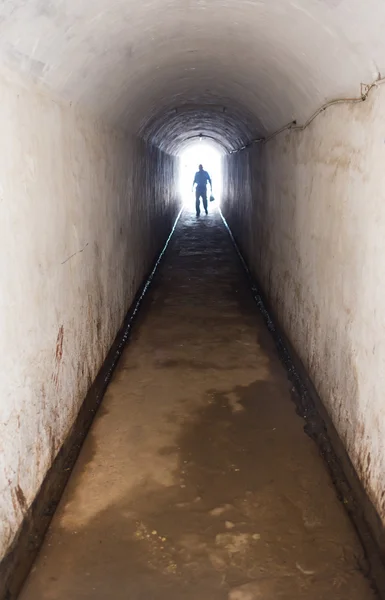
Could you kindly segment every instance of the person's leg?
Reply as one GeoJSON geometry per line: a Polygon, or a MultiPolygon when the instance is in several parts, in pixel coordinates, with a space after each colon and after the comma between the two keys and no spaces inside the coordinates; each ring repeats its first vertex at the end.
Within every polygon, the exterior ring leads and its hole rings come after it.
{"type": "Polygon", "coordinates": [[[198,188],[196,190],[196,215],[199,216],[200,214],[200,192],[198,188]]]}
{"type": "Polygon", "coordinates": [[[202,194],[203,205],[205,210],[206,216],[208,213],[208,207],[207,194],[207,190],[204,190],[202,193],[202,194]]]}

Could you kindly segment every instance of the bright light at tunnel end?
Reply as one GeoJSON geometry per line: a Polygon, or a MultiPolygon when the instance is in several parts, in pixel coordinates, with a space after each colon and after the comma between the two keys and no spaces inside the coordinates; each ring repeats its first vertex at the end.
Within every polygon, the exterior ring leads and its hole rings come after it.
{"type": "Polygon", "coordinates": [[[199,165],[202,164],[204,169],[209,173],[213,183],[213,194],[215,198],[215,205],[219,206],[222,193],[222,157],[223,153],[213,144],[202,139],[195,141],[188,145],[179,155],[179,189],[185,207],[195,211],[195,194],[192,189],[194,177],[199,165]]]}

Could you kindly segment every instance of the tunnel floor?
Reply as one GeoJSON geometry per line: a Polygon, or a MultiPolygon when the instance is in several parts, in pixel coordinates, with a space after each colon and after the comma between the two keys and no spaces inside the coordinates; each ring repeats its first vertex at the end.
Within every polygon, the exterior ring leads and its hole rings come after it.
{"type": "Polygon", "coordinates": [[[90,431],[36,563],[20,597],[24,600],[128,600],[232,600],[323,599],[369,600],[375,597],[362,569],[366,559],[353,528],[337,496],[316,445],[307,437],[290,395],[291,386],[249,290],[247,280],[218,212],[197,219],[186,210],[181,218],[100,409],[90,431]]]}

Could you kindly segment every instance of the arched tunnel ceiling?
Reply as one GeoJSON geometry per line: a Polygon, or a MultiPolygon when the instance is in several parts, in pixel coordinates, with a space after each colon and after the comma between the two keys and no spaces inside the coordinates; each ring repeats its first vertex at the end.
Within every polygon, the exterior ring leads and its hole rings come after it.
{"type": "Polygon", "coordinates": [[[146,115],[140,134],[146,141],[150,141],[161,148],[171,152],[181,150],[187,143],[198,139],[202,134],[207,139],[214,141],[224,152],[229,152],[243,145],[253,134],[253,116],[248,114],[244,107],[236,107],[235,102],[218,105],[211,103],[181,104],[177,107],[169,109],[165,108],[155,113],[152,119],[146,115]]]}
{"type": "Polygon", "coordinates": [[[226,151],[232,149],[248,140],[271,132],[293,119],[304,120],[325,101],[341,96],[357,95],[360,82],[371,83],[385,67],[385,11],[381,0],[153,0],[4,0],[0,6],[0,57],[6,66],[29,73],[38,81],[66,99],[86,105],[98,115],[171,151],[191,137],[201,132],[217,139],[226,151]]]}

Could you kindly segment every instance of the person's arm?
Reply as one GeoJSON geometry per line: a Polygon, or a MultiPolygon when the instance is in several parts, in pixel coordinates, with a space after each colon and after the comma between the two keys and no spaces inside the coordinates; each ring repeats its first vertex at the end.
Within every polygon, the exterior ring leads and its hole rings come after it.
{"type": "Polygon", "coordinates": [[[192,187],[192,190],[194,190],[194,185],[196,184],[197,176],[196,174],[195,174],[192,187]]]}
{"type": "Polygon", "coordinates": [[[212,181],[210,176],[207,172],[207,178],[210,185],[211,190],[212,192],[212,181]]]}

